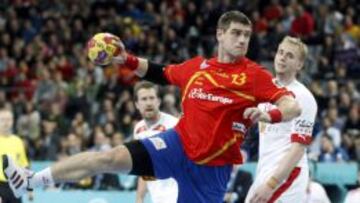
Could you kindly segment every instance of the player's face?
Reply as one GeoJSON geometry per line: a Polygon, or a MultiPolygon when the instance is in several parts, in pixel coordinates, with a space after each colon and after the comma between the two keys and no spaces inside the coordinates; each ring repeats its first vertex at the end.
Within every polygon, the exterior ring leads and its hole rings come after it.
{"type": "Polygon", "coordinates": [[[297,72],[301,69],[302,65],[302,63],[300,59],[300,51],[299,51],[297,46],[293,44],[286,42],[284,42],[279,45],[275,58],[274,62],[275,68],[275,72],[278,74],[292,74],[296,75],[296,71],[297,72]]]}
{"type": "Polygon", "coordinates": [[[0,111],[0,131],[3,133],[10,133],[12,128],[13,122],[13,114],[9,111],[0,111]]]}
{"type": "Polygon", "coordinates": [[[252,30],[251,31],[251,26],[250,26],[235,22],[231,22],[229,28],[226,30],[222,29],[218,29],[217,33],[217,37],[219,44],[219,48],[222,49],[227,54],[234,58],[245,56],[247,52],[252,30]]]}
{"type": "Polygon", "coordinates": [[[147,89],[145,88],[138,90],[137,95],[137,101],[135,102],[136,108],[137,108],[144,119],[150,119],[148,120],[154,119],[158,116],[160,104],[160,101],[158,97],[157,98],[156,90],[152,88],[147,89]]]}

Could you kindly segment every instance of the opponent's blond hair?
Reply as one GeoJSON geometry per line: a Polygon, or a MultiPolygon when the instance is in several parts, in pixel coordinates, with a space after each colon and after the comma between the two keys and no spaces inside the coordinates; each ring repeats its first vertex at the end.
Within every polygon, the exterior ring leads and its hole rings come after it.
{"type": "Polygon", "coordinates": [[[291,36],[287,36],[282,40],[281,44],[286,42],[287,43],[293,44],[293,45],[297,46],[300,53],[300,57],[299,55],[301,61],[304,62],[308,54],[308,49],[306,44],[302,42],[300,38],[290,37],[291,36]]]}

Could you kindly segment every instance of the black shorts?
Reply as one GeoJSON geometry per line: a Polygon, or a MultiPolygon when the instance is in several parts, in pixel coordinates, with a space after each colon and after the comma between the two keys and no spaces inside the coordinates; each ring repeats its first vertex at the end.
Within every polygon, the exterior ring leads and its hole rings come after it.
{"type": "Polygon", "coordinates": [[[150,156],[144,145],[139,141],[135,140],[124,144],[127,148],[129,151],[132,159],[133,165],[132,169],[129,174],[140,176],[154,177],[154,173],[153,164],[150,156]]]}
{"type": "Polygon", "coordinates": [[[16,198],[13,194],[10,187],[9,187],[8,183],[4,182],[0,182],[0,193],[1,203],[22,203],[21,198],[16,198]]]}

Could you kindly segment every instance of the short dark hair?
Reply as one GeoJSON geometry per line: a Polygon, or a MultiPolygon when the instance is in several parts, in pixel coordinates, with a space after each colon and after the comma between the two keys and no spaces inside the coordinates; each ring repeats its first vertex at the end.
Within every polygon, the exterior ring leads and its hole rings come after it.
{"type": "Polygon", "coordinates": [[[137,83],[136,83],[134,87],[134,100],[136,101],[138,100],[138,96],[137,95],[139,90],[144,89],[154,89],[156,92],[156,96],[159,97],[159,89],[157,85],[151,82],[147,81],[141,81],[137,83]]]}
{"type": "Polygon", "coordinates": [[[222,29],[227,30],[232,22],[235,22],[243,24],[243,25],[252,26],[252,24],[249,18],[243,13],[239,11],[235,10],[231,11],[229,11],[222,14],[218,21],[217,26],[218,29],[222,29]]]}

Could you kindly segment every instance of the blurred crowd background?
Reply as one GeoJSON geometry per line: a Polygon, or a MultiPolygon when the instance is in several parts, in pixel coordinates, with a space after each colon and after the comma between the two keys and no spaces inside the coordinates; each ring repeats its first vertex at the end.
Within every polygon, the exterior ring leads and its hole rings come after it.
{"type": "MultiPolygon", "coordinates": [[[[14,112],[16,121],[13,132],[22,137],[26,144],[28,155],[31,160],[58,160],[85,150],[101,151],[131,139],[134,124],[141,119],[134,105],[132,85],[138,80],[130,70],[113,66],[105,67],[98,67],[89,62],[86,57],[85,46],[88,39],[97,32],[109,32],[121,37],[127,49],[139,56],[143,56],[159,63],[176,63],[197,55],[211,57],[215,53],[216,45],[215,33],[217,19],[225,11],[235,9],[242,11],[250,17],[253,23],[254,31],[247,56],[272,70],[272,61],[279,43],[285,35],[299,36],[309,47],[310,52],[305,68],[299,76],[316,97],[319,107],[318,117],[314,132],[314,140],[309,149],[310,158],[320,162],[340,162],[353,161],[360,162],[360,109],[359,105],[360,97],[360,5],[356,0],[318,0],[288,1],[274,0],[268,1],[254,0],[250,1],[214,0],[195,1],[185,0],[118,0],[114,1],[98,0],[84,0],[80,1],[62,0],[1,0],[0,5],[0,103],[4,104],[14,112]]],[[[179,90],[170,86],[161,88],[162,110],[176,116],[180,116],[179,90]]],[[[244,146],[251,160],[256,160],[256,142],[251,142],[256,134],[249,135],[250,144],[244,146]]]]}

